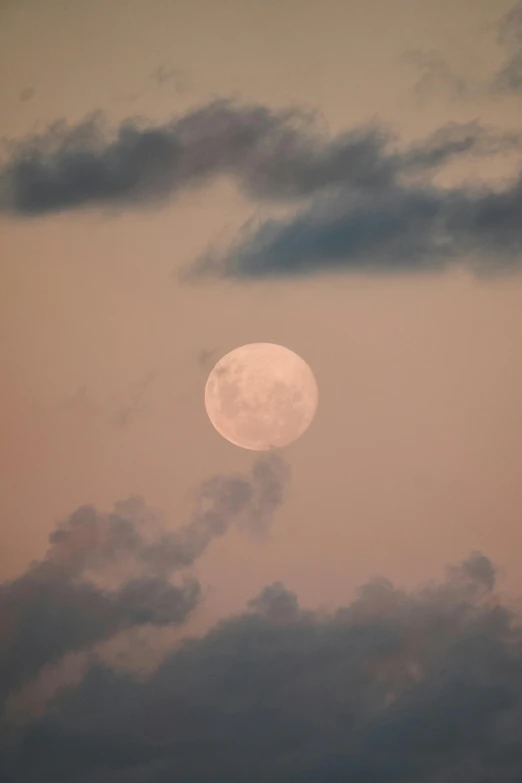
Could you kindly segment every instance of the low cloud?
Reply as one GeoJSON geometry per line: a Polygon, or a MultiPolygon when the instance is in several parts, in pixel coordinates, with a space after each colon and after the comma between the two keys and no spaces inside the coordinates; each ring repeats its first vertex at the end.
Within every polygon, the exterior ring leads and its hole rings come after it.
{"type": "Polygon", "coordinates": [[[400,783],[515,783],[522,767],[522,637],[519,620],[495,596],[495,568],[485,555],[475,552],[458,567],[448,568],[445,580],[408,593],[382,578],[363,585],[354,601],[330,613],[308,611],[299,606],[298,597],[279,583],[271,584],[250,602],[246,612],[222,622],[200,639],[187,640],[146,680],[125,676],[107,666],[95,665],[79,685],[61,692],[45,715],[28,726],[14,745],[2,749],[7,779],[16,783],[102,783],[225,782],[229,783],[289,781],[400,783]]]}
{"type": "Polygon", "coordinates": [[[0,585],[0,702],[32,678],[45,666],[56,663],[65,655],[108,639],[121,631],[142,626],[182,625],[201,600],[200,585],[187,571],[216,537],[223,536],[233,523],[258,533],[266,530],[273,514],[282,501],[288,470],[281,457],[270,455],[254,463],[251,474],[214,476],[195,490],[193,515],[187,524],[173,531],[168,530],[160,515],[148,508],[139,496],[117,503],[112,513],[101,513],[91,506],[82,506],[51,534],[47,554],[15,580],[0,585]],[[179,574],[177,584],[170,581],[179,574]]]}

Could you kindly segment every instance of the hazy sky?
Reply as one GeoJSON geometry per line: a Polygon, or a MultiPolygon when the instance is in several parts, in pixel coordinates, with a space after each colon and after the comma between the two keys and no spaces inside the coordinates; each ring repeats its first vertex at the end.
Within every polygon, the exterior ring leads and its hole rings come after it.
{"type": "Polygon", "coordinates": [[[522,499],[522,3],[511,0],[221,0],[0,0],[0,316],[1,415],[0,469],[0,685],[5,733],[0,762],[12,783],[314,782],[513,783],[522,776],[522,649],[516,612],[521,607],[522,499]],[[320,390],[319,412],[307,433],[275,458],[236,448],[215,433],[204,411],[203,388],[213,362],[236,346],[255,341],[280,343],[299,353],[313,368],[320,390]]]}

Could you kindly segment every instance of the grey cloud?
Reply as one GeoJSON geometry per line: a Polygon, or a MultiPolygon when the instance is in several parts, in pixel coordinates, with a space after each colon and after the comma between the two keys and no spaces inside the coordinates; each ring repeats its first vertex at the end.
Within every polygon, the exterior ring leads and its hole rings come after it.
{"type": "Polygon", "coordinates": [[[289,219],[269,220],[249,233],[245,232],[230,250],[221,255],[208,251],[180,273],[183,280],[194,280],[208,276],[241,277],[258,277],[298,275],[321,272],[358,270],[385,272],[438,270],[463,259],[473,264],[476,270],[499,272],[519,267],[522,253],[522,223],[520,219],[522,204],[522,180],[520,176],[501,190],[480,186],[443,189],[428,185],[394,185],[369,195],[341,192],[321,198],[289,219]]]}
{"type": "Polygon", "coordinates": [[[80,507],[50,535],[48,553],[18,578],[0,586],[0,699],[33,677],[46,665],[54,663],[68,652],[79,650],[106,639],[123,630],[145,624],[162,625],[183,623],[202,598],[199,583],[182,572],[178,585],[170,582],[172,576],[190,567],[216,537],[224,535],[232,522],[257,531],[267,527],[273,513],[282,501],[288,470],[282,459],[274,454],[254,463],[251,475],[217,476],[203,483],[195,492],[195,507],[188,524],[170,532],[157,513],[147,508],[141,498],[135,497],[116,503],[113,513],[104,514],[89,506],[80,507]]]}
{"type": "Polygon", "coordinates": [[[491,591],[494,589],[496,578],[495,570],[490,560],[480,552],[473,552],[460,568],[448,568],[448,578],[462,582],[467,582],[476,590],[481,587],[487,591],[491,591]]]}
{"type": "Polygon", "coordinates": [[[113,138],[104,133],[100,115],[73,127],[59,122],[41,136],[34,136],[10,147],[8,159],[0,173],[1,205],[4,210],[23,215],[31,215],[108,203],[158,203],[190,185],[200,184],[220,174],[237,175],[248,191],[267,195],[299,195],[327,184],[345,158],[345,177],[351,178],[350,158],[355,166],[354,178],[378,182],[389,176],[378,156],[380,144],[377,132],[356,134],[343,140],[336,150],[336,142],[329,143],[310,135],[311,118],[295,108],[275,113],[262,106],[236,106],[228,100],[218,100],[156,128],[131,120],[122,124],[113,138]],[[358,171],[357,159],[361,154],[366,158],[362,171],[358,171]]]}
{"type": "Polygon", "coordinates": [[[240,105],[228,100],[217,100],[155,128],[137,120],[125,121],[114,134],[104,129],[101,116],[97,115],[74,127],[58,122],[45,133],[9,145],[6,160],[0,170],[0,211],[29,216],[93,206],[115,205],[158,206],[188,187],[204,184],[219,175],[233,176],[247,196],[257,199],[288,200],[299,199],[336,188],[370,191],[389,187],[411,171],[441,165],[458,154],[490,154],[511,148],[514,142],[498,134],[495,150],[492,143],[485,149],[484,136],[496,137],[494,133],[463,125],[467,140],[454,141],[459,128],[454,124],[438,133],[436,155],[433,149],[434,138],[428,138],[423,157],[423,143],[416,144],[413,149],[400,152],[393,148],[397,137],[381,123],[374,121],[331,137],[321,130],[317,116],[295,108],[275,112],[263,106],[240,105]]]}
{"type": "Polygon", "coordinates": [[[53,567],[34,567],[28,573],[10,585],[3,586],[0,598],[3,619],[2,640],[0,651],[0,696],[4,696],[34,675],[46,664],[54,662],[66,653],[109,637],[121,630],[145,623],[159,625],[182,622],[199,601],[201,591],[196,580],[188,580],[180,586],[171,585],[164,579],[148,577],[132,579],[116,590],[101,590],[88,583],[77,583],[53,567]]]}
{"type": "Polygon", "coordinates": [[[495,568],[483,554],[474,552],[464,564],[449,569],[445,581],[410,592],[396,588],[383,578],[363,586],[353,602],[329,614],[300,609],[296,596],[279,583],[271,584],[249,603],[248,612],[218,623],[204,638],[188,640],[170,655],[147,681],[120,675],[101,665],[94,666],[80,686],[61,693],[47,714],[26,728],[16,745],[4,749],[3,761],[7,779],[13,783],[88,783],[114,781],[141,783],[200,783],[291,782],[340,783],[349,780],[359,783],[516,783],[522,766],[522,636],[518,619],[495,598],[495,568]]]}
{"type": "Polygon", "coordinates": [[[403,167],[406,172],[424,170],[428,171],[467,153],[472,156],[481,157],[517,152],[522,150],[522,131],[499,131],[483,124],[476,120],[465,123],[449,122],[437,129],[420,142],[413,143],[402,155],[403,167]]]}
{"type": "Polygon", "coordinates": [[[248,607],[255,612],[262,614],[270,619],[275,621],[280,620],[284,622],[291,620],[296,619],[299,613],[299,605],[297,595],[287,590],[281,582],[276,582],[264,588],[258,596],[248,602],[248,607]]]}

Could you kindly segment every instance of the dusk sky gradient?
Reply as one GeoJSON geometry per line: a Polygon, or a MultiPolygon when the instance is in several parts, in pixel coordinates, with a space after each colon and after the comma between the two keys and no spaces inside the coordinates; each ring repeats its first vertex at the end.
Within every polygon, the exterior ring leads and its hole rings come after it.
{"type": "Polygon", "coordinates": [[[522,3],[511,0],[222,0],[0,0],[0,360],[3,374],[0,389],[0,779],[14,783],[520,783],[522,774],[522,3]],[[217,434],[205,413],[203,393],[208,373],[220,356],[248,342],[276,342],[298,353],[313,369],[319,388],[319,408],[310,429],[292,445],[271,454],[236,448],[217,434]]]}

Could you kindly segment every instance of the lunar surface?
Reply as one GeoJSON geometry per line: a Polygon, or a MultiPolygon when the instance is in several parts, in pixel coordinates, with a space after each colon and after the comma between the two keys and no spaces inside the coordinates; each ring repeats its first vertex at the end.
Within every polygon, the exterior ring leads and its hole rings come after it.
{"type": "Polygon", "coordinates": [[[266,450],[286,446],[301,436],[308,428],[314,417],[318,402],[318,388],[313,372],[305,361],[294,352],[280,345],[269,343],[252,343],[237,348],[221,358],[210,372],[205,388],[205,406],[211,423],[222,436],[235,445],[252,450],[266,450]]]}

